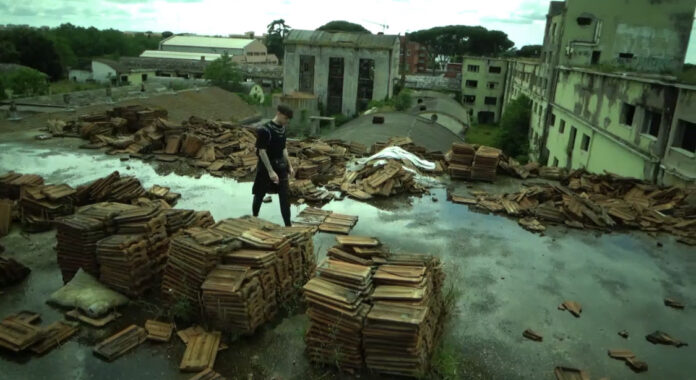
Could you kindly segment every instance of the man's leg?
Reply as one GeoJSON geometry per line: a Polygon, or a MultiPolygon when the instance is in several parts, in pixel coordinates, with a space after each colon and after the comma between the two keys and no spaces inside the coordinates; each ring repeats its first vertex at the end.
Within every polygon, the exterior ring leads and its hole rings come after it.
{"type": "Polygon", "coordinates": [[[261,205],[265,196],[265,193],[259,193],[254,195],[252,207],[253,215],[254,217],[258,217],[261,205]]]}
{"type": "Polygon", "coordinates": [[[280,181],[278,194],[279,196],[279,200],[281,213],[286,227],[291,227],[291,215],[289,197],[289,187],[288,180],[286,179],[280,181]]]}

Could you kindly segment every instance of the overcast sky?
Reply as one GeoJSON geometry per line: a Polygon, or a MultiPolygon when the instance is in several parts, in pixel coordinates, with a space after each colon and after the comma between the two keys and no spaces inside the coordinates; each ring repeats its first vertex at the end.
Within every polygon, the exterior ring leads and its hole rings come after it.
{"type": "MultiPolygon", "coordinates": [[[[437,26],[458,24],[479,26],[505,31],[518,48],[524,45],[542,43],[548,0],[495,0],[473,1],[429,0],[353,0],[345,1],[283,0],[99,0],[0,0],[0,24],[28,24],[34,26],[56,26],[67,22],[82,26],[93,26],[100,29],[111,28],[127,31],[166,31],[216,35],[239,34],[251,30],[261,35],[272,20],[283,18],[290,27],[298,29],[314,29],[329,21],[339,19],[358,23],[375,33],[383,30],[378,24],[387,24],[386,34],[398,34],[437,26]]],[[[696,37],[693,31],[686,62],[696,63],[696,37]]]]}

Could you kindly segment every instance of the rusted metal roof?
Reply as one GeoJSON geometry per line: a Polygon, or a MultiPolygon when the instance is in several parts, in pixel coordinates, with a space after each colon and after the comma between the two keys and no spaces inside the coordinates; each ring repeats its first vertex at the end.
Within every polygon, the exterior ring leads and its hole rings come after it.
{"type": "Polygon", "coordinates": [[[298,30],[292,30],[285,39],[285,45],[307,45],[312,46],[335,47],[375,49],[391,50],[398,42],[398,36],[394,35],[377,35],[365,33],[345,32],[335,32],[337,33],[322,31],[298,30]]]}

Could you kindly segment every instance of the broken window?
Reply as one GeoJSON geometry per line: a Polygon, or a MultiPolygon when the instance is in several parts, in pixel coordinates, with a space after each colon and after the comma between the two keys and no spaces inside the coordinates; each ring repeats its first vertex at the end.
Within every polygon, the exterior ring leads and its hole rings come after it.
{"type": "Polygon", "coordinates": [[[696,153],[696,123],[694,123],[679,119],[677,125],[677,127],[673,143],[673,146],[680,148],[693,153],[696,153]]]}
{"type": "Polygon", "coordinates": [[[627,126],[632,126],[635,113],[635,106],[627,103],[623,103],[622,108],[620,120],[620,123],[627,126]]]}
{"type": "Polygon", "coordinates": [[[477,88],[478,82],[475,80],[466,80],[466,87],[475,88],[477,88]]]}
{"type": "Polygon", "coordinates": [[[590,142],[590,138],[588,135],[584,134],[581,142],[581,150],[586,151],[588,151],[590,142]]]}
{"type": "Polygon", "coordinates": [[[573,126],[571,126],[570,134],[567,148],[569,153],[570,152],[575,148],[576,137],[577,135],[577,128],[573,126]]]}
{"type": "Polygon", "coordinates": [[[495,97],[485,97],[484,102],[487,105],[496,105],[497,103],[497,98],[495,97]]]}
{"type": "Polygon", "coordinates": [[[661,122],[662,114],[658,112],[654,112],[649,110],[645,110],[645,116],[643,122],[642,133],[650,135],[658,138],[661,122]]]}
{"type": "Polygon", "coordinates": [[[464,95],[464,103],[467,104],[474,104],[476,99],[476,96],[470,95],[464,95]]]}
{"type": "Polygon", "coordinates": [[[551,126],[555,126],[556,118],[555,114],[551,113],[550,120],[550,122],[551,126]]]}
{"type": "Polygon", "coordinates": [[[482,124],[493,124],[495,121],[495,114],[494,112],[486,111],[480,111],[477,116],[478,122],[482,124]]]}
{"type": "Polygon", "coordinates": [[[488,88],[491,89],[495,89],[498,85],[498,83],[496,82],[488,82],[488,88]]]}
{"type": "Polygon", "coordinates": [[[565,120],[561,120],[560,123],[559,129],[559,133],[564,133],[565,128],[566,124],[565,120]]]}
{"type": "Polygon", "coordinates": [[[593,20],[589,17],[581,16],[582,17],[578,17],[577,20],[578,25],[582,26],[586,26],[591,25],[593,20]]]}
{"type": "Polygon", "coordinates": [[[601,53],[601,51],[598,51],[596,50],[592,52],[591,64],[599,64],[601,53]]]}
{"type": "Polygon", "coordinates": [[[467,68],[468,71],[471,72],[479,72],[479,66],[477,65],[468,65],[467,68]]]}
{"type": "Polygon", "coordinates": [[[314,93],[314,76],[315,56],[301,55],[300,58],[299,86],[299,92],[314,93]]]}
{"type": "Polygon", "coordinates": [[[338,114],[342,112],[344,68],[344,59],[341,57],[329,57],[329,66],[327,104],[327,111],[329,115],[338,114]]]}
{"type": "Polygon", "coordinates": [[[634,58],[634,54],[632,53],[627,53],[623,52],[625,53],[619,53],[619,58],[624,59],[630,59],[634,58]]]}
{"type": "Polygon", "coordinates": [[[499,66],[490,66],[489,69],[489,73],[501,73],[501,67],[499,66]]]}
{"type": "Polygon", "coordinates": [[[368,104],[373,99],[374,75],[375,61],[372,59],[360,59],[359,62],[358,83],[357,96],[357,103],[356,108],[359,112],[367,109],[368,104]]]}
{"type": "Polygon", "coordinates": [[[559,162],[558,158],[554,157],[553,162],[553,167],[558,167],[559,162]]]}

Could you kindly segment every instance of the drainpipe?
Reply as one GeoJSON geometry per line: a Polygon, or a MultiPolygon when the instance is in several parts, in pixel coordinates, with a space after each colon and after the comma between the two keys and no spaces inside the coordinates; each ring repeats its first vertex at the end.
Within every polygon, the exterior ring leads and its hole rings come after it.
{"type": "Polygon", "coordinates": [[[594,35],[592,41],[588,41],[574,40],[569,42],[569,46],[567,52],[566,50],[566,55],[570,55],[573,49],[572,49],[574,45],[593,47],[599,45],[602,29],[603,24],[602,20],[597,20],[595,28],[594,35]]]}

